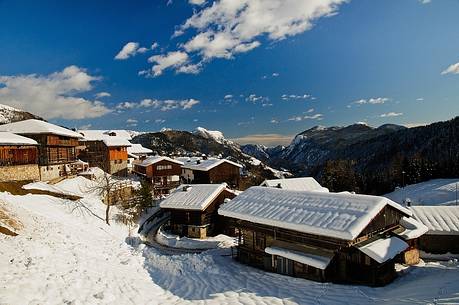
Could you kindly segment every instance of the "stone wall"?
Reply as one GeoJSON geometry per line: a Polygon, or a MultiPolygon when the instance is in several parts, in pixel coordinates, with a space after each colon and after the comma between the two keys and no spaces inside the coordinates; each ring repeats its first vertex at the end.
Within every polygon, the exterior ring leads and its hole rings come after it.
{"type": "Polygon", "coordinates": [[[36,181],[40,180],[40,175],[39,168],[37,164],[30,164],[26,165],[6,166],[0,166],[0,182],[15,181],[24,181],[29,180],[36,181]]]}
{"type": "Polygon", "coordinates": [[[51,165],[49,166],[40,166],[40,180],[43,181],[49,181],[60,177],[60,171],[63,170],[64,165],[51,165]]]}
{"type": "Polygon", "coordinates": [[[117,160],[113,160],[115,161],[110,161],[110,169],[109,173],[113,175],[122,176],[126,176],[127,174],[127,160],[123,160],[120,162],[117,160]]]}

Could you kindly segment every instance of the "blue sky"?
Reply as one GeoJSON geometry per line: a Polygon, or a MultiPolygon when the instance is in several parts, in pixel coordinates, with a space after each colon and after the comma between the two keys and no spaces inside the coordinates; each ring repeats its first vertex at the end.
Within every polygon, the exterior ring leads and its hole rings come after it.
{"type": "Polygon", "coordinates": [[[259,142],[271,145],[288,142],[292,135],[318,124],[327,126],[366,122],[373,126],[389,123],[414,125],[452,118],[459,113],[459,40],[457,35],[459,2],[452,0],[381,0],[377,1],[305,0],[272,1],[222,0],[158,1],[79,1],[0,1],[0,102],[37,113],[53,122],[72,127],[111,128],[153,131],[166,127],[177,129],[192,130],[197,126],[224,131],[225,136],[245,142],[259,142]]]}

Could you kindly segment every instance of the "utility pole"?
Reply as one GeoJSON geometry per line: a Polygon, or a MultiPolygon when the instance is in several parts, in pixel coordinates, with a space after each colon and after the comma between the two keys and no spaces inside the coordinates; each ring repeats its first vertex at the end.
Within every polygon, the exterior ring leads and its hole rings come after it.
{"type": "Polygon", "coordinates": [[[458,182],[456,182],[456,207],[458,204],[458,182]]]}

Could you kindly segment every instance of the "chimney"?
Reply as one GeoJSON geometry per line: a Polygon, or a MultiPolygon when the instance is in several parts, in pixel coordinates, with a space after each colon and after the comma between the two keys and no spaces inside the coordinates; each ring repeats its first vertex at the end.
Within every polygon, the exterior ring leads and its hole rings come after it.
{"type": "Polygon", "coordinates": [[[282,188],[281,183],[278,183],[276,187],[280,189],[282,188]]]}
{"type": "Polygon", "coordinates": [[[202,154],[202,158],[203,160],[207,160],[208,158],[206,154],[202,154]]]}
{"type": "Polygon", "coordinates": [[[198,159],[196,162],[196,164],[200,164],[201,162],[202,161],[198,159]]]}
{"type": "Polygon", "coordinates": [[[189,185],[185,185],[186,186],[183,186],[182,190],[185,192],[189,192],[187,191],[191,190],[192,187],[189,185]]]}

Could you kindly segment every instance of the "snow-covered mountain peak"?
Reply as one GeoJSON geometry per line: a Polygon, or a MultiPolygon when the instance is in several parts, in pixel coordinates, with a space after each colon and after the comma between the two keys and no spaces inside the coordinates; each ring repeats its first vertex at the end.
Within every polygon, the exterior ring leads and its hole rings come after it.
{"type": "Polygon", "coordinates": [[[224,144],[222,143],[228,142],[230,141],[226,140],[222,132],[220,131],[211,130],[207,130],[206,128],[201,127],[197,127],[194,132],[194,134],[199,135],[204,138],[208,139],[212,139],[219,143],[224,144]]]}
{"type": "Polygon", "coordinates": [[[36,119],[43,120],[42,118],[25,111],[6,105],[2,104],[0,104],[0,124],[6,124],[10,123],[24,120],[29,119],[36,119]]]}

